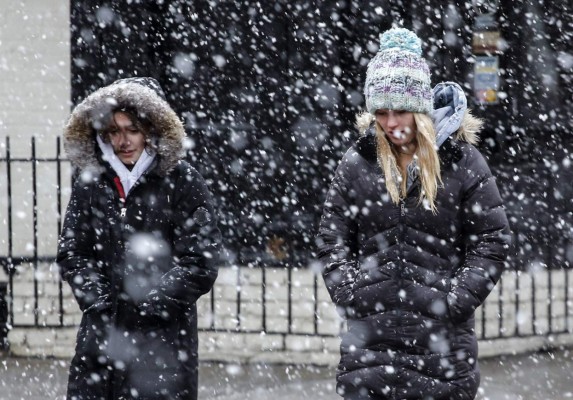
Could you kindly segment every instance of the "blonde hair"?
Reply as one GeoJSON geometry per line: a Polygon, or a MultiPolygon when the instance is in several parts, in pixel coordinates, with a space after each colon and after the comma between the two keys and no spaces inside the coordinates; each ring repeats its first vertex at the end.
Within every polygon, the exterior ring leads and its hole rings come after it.
{"type": "MultiPolygon", "coordinates": [[[[428,115],[419,113],[413,113],[417,131],[416,138],[418,144],[416,152],[418,175],[421,183],[421,189],[419,199],[419,205],[425,201],[428,203],[428,207],[435,213],[437,212],[435,201],[439,184],[442,184],[441,178],[440,161],[436,147],[436,139],[435,132],[432,121],[428,115]]],[[[378,162],[383,171],[385,178],[387,191],[394,203],[399,204],[400,200],[406,197],[407,191],[407,171],[401,171],[398,165],[397,158],[397,153],[394,147],[388,140],[385,133],[379,124],[375,121],[377,142],[377,156],[378,162]]]]}

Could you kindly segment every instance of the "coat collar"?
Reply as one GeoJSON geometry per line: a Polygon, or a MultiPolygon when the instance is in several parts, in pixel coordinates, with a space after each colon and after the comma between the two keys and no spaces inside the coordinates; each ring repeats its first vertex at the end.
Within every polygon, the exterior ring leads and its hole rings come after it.
{"type": "Polygon", "coordinates": [[[358,140],[355,142],[354,147],[359,154],[364,158],[371,163],[377,163],[377,150],[376,135],[375,130],[373,124],[364,134],[360,136],[358,140]]]}

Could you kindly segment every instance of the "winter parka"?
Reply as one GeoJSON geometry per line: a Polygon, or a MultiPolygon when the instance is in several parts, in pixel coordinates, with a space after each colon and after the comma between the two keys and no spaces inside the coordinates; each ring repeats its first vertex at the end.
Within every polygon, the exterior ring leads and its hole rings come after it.
{"type": "Polygon", "coordinates": [[[347,320],[347,330],[342,337],[341,358],[337,372],[337,392],[346,399],[474,399],[478,388],[480,376],[477,360],[477,342],[474,330],[474,310],[483,303],[502,273],[509,246],[508,223],[496,183],[482,155],[473,145],[458,139],[475,135],[476,119],[451,101],[464,94],[457,85],[435,93],[435,108],[444,111],[435,123],[436,127],[455,126],[439,149],[442,182],[437,193],[435,213],[418,201],[420,185],[417,179],[399,204],[393,203],[387,192],[382,170],[377,162],[376,135],[374,128],[369,128],[347,152],[339,164],[326,199],[318,234],[319,251],[325,283],[333,301],[347,320]]]}
{"type": "Polygon", "coordinates": [[[194,168],[181,159],[185,134],[181,122],[162,96],[162,91],[153,79],[127,79],[96,91],[75,108],[65,129],[64,140],[69,159],[78,172],[69,203],[59,244],[57,260],[63,279],[70,285],[83,313],[78,333],[75,354],[71,364],[67,399],[197,399],[198,357],[196,300],[210,290],[217,276],[217,262],[221,236],[217,227],[212,198],[204,180],[194,168]],[[157,157],[122,201],[115,172],[103,158],[95,138],[98,121],[104,114],[123,108],[135,109],[139,115],[145,115],[152,124],[157,157]]]}

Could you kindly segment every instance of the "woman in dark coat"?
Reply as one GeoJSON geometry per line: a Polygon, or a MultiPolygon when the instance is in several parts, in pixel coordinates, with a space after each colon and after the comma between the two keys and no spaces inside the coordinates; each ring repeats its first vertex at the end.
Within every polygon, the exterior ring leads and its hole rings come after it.
{"type": "Polygon", "coordinates": [[[182,123],[166,101],[158,83],[150,78],[131,78],[118,81],[93,93],[74,109],[65,130],[65,148],[72,164],[78,172],[66,214],[58,251],[58,261],[63,279],[69,283],[83,313],[77,339],[76,352],[71,364],[67,399],[196,399],[198,358],[196,300],[210,290],[217,276],[217,263],[220,241],[211,195],[201,175],[183,159],[185,134],[182,123]]]}
{"type": "Polygon", "coordinates": [[[501,275],[509,245],[508,223],[495,181],[483,157],[473,145],[482,123],[466,111],[466,100],[461,87],[452,83],[439,84],[432,94],[428,67],[421,55],[420,39],[407,29],[393,29],[381,35],[381,49],[368,66],[365,90],[367,112],[358,119],[364,133],[341,160],[326,199],[318,237],[320,258],[324,265],[323,276],[332,299],[347,320],[347,331],[342,337],[341,358],[337,373],[337,392],[346,399],[474,399],[478,388],[480,376],[477,360],[477,342],[474,330],[474,310],[482,304],[501,275]]]}

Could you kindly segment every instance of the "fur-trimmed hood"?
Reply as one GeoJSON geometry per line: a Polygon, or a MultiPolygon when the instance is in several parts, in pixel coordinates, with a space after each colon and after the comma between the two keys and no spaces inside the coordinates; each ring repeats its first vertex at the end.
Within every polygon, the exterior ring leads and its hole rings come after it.
{"type": "Polygon", "coordinates": [[[158,163],[155,171],[161,175],[165,175],[172,170],[183,156],[185,132],[182,122],[164,98],[164,94],[156,80],[152,78],[130,78],[117,81],[110,85],[99,89],[90,95],[74,108],[64,130],[64,148],[73,166],[82,171],[86,170],[101,171],[103,166],[98,156],[99,150],[95,139],[96,131],[101,128],[102,121],[114,110],[124,108],[135,109],[141,115],[145,115],[154,127],[158,163]]]}

